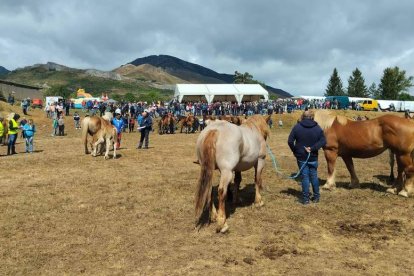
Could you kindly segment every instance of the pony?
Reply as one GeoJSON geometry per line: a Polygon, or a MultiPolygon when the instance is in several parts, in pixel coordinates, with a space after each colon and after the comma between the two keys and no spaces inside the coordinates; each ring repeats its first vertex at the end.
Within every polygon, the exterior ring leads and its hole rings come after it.
{"type": "Polygon", "coordinates": [[[163,115],[159,122],[159,135],[167,133],[174,134],[175,132],[175,127],[176,121],[174,117],[171,113],[170,113],[163,115]]]}
{"type": "Polygon", "coordinates": [[[95,136],[97,140],[94,144],[93,142],[93,147],[92,156],[96,157],[97,153],[97,149],[98,145],[105,142],[105,146],[106,150],[105,154],[104,159],[108,159],[109,157],[109,150],[112,144],[114,150],[113,159],[116,159],[116,147],[114,144],[116,143],[117,131],[115,127],[111,125],[111,123],[105,120],[104,119],[101,123],[101,128],[96,132],[95,136]]]}
{"type": "Polygon", "coordinates": [[[195,197],[195,207],[196,225],[200,225],[204,211],[208,212],[210,221],[217,221],[217,232],[225,233],[229,228],[226,222],[225,203],[228,186],[233,176],[233,171],[235,172],[233,196],[233,205],[238,201],[237,195],[242,178],[240,173],[254,167],[255,171],[255,206],[263,206],[263,201],[260,192],[262,189],[262,172],[265,166],[266,148],[266,140],[270,133],[267,123],[268,118],[266,119],[260,115],[254,115],[247,120],[243,125],[237,126],[226,121],[218,121],[212,122],[200,133],[196,144],[197,162],[201,167],[195,197]],[[215,169],[220,170],[220,181],[218,189],[218,212],[217,212],[212,199],[213,174],[215,169]]]}
{"type": "Polygon", "coordinates": [[[183,132],[183,128],[185,128],[186,135],[187,134],[193,132],[193,129],[194,123],[196,119],[193,114],[189,114],[188,116],[180,118],[179,121],[181,123],[181,127],[180,132],[181,134],[183,132]]]}
{"type": "Polygon", "coordinates": [[[414,148],[414,124],[408,120],[394,115],[385,115],[374,119],[362,121],[353,121],[341,116],[336,116],[325,110],[319,110],[315,112],[315,121],[324,129],[327,145],[323,148],[328,167],[328,174],[327,183],[322,187],[325,189],[330,189],[335,187],[335,163],[338,156],[342,157],[351,176],[350,188],[359,187],[359,181],[356,175],[352,158],[369,158],[374,157],[382,153],[388,149],[396,156],[398,169],[397,183],[394,183],[393,187],[387,190],[388,192],[407,197],[414,191],[414,166],[412,156],[414,148]],[[403,173],[405,174],[407,180],[403,181],[403,173]]]}
{"type": "Polygon", "coordinates": [[[113,117],[112,113],[108,112],[107,111],[103,117],[101,117],[93,116],[84,118],[82,122],[82,141],[84,145],[85,150],[85,154],[89,154],[90,153],[88,149],[87,143],[88,135],[94,137],[95,134],[101,129],[102,125],[106,123],[110,123],[113,117]]]}

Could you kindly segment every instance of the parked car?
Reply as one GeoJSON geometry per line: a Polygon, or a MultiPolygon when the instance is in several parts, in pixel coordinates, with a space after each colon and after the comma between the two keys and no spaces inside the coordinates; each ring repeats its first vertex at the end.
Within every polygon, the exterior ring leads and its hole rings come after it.
{"type": "Polygon", "coordinates": [[[42,108],[43,106],[43,100],[41,99],[33,99],[32,102],[31,106],[33,107],[31,108],[42,108]]]}
{"type": "Polygon", "coordinates": [[[362,110],[367,111],[378,111],[379,109],[378,101],[373,99],[369,99],[371,100],[365,100],[361,103],[360,104],[362,110]]]}

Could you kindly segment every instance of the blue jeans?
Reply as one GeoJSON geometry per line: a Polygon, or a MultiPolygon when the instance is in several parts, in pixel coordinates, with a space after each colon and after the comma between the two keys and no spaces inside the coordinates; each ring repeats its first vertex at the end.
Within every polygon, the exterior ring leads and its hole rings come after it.
{"type": "Polygon", "coordinates": [[[33,136],[29,137],[26,137],[25,139],[26,145],[26,149],[25,147],[26,152],[33,152],[33,136]]]}
{"type": "MultiPolygon", "coordinates": [[[[310,183],[312,184],[312,188],[315,200],[320,198],[319,187],[319,182],[317,174],[318,162],[319,161],[313,161],[306,164],[301,172],[302,182],[301,181],[302,188],[303,200],[304,202],[309,201],[309,189],[310,183]]],[[[300,169],[301,168],[305,162],[301,161],[298,161],[298,165],[300,169]]]]}

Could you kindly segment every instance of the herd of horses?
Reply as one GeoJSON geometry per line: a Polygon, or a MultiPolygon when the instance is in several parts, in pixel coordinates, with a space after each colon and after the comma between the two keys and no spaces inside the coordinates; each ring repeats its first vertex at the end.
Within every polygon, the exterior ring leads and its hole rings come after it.
{"type": "MultiPolygon", "coordinates": [[[[254,168],[255,172],[255,206],[263,206],[263,200],[260,192],[263,188],[262,181],[262,173],[265,163],[267,145],[266,141],[270,133],[268,123],[270,116],[255,115],[248,118],[243,118],[230,116],[212,117],[204,117],[204,127],[199,134],[196,144],[197,162],[200,166],[200,173],[196,190],[195,203],[196,225],[202,225],[206,222],[217,222],[217,232],[225,232],[229,229],[226,219],[225,205],[230,182],[234,182],[232,193],[233,204],[237,204],[239,187],[242,180],[241,172],[254,168]],[[213,174],[216,169],[220,172],[220,179],[218,187],[218,211],[212,198],[213,174]]],[[[335,166],[338,156],[342,158],[351,176],[350,188],[357,188],[360,184],[354,168],[353,158],[372,158],[388,150],[390,154],[390,178],[392,185],[387,192],[406,197],[414,194],[414,122],[409,114],[404,117],[393,115],[385,115],[371,119],[364,117],[353,120],[328,110],[316,110],[314,119],[324,131],[327,142],[323,149],[327,163],[328,173],[327,181],[322,188],[331,190],[336,187],[335,178],[335,166]],[[395,180],[393,170],[395,160],[397,164],[397,176],[395,180]]],[[[86,117],[82,123],[82,138],[87,155],[89,153],[87,135],[92,136],[92,143],[93,155],[106,148],[105,158],[108,158],[108,151],[112,144],[115,150],[116,131],[110,123],[109,113],[102,117],[86,117]]],[[[196,116],[190,115],[178,119],[168,115],[160,119],[159,125],[163,133],[174,133],[178,122],[188,133],[194,131],[196,116]]]]}

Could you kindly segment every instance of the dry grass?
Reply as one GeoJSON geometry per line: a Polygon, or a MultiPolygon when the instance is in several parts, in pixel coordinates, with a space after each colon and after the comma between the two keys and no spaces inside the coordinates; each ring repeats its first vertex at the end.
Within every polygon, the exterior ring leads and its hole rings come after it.
{"type": "MultiPolygon", "coordinates": [[[[68,136],[51,138],[51,123],[43,118],[41,111],[35,111],[33,116],[39,130],[35,139],[36,153],[28,155],[23,153],[11,157],[0,156],[2,178],[0,189],[0,274],[154,274],[180,275],[185,274],[348,274],[411,274],[414,267],[412,260],[414,252],[414,226],[413,217],[414,201],[385,193],[384,176],[389,174],[386,154],[368,160],[355,160],[362,188],[353,190],[346,189],[349,177],[342,160],[338,162],[337,180],[340,187],[335,192],[322,192],[322,201],[318,204],[304,207],[297,202],[301,187],[295,182],[276,177],[268,159],[263,181],[271,191],[264,193],[265,206],[259,209],[250,207],[254,197],[253,172],[243,173],[241,197],[243,204],[230,212],[228,221],[231,231],[225,235],[215,233],[215,227],[209,226],[196,233],[194,229],[194,211],[193,200],[199,167],[191,162],[195,159],[194,145],[197,135],[150,135],[150,150],[135,150],[138,134],[124,134],[120,159],[105,161],[103,157],[93,157],[83,154],[79,131],[74,131],[71,118],[67,119],[68,136]]],[[[286,173],[297,171],[295,161],[286,143],[290,127],[300,115],[296,114],[274,116],[275,125],[281,117],[285,123],[285,129],[273,128],[269,143],[286,173]]],[[[326,180],[326,163],[320,155],[320,178],[326,180]]],[[[23,141],[19,139],[18,152],[23,152],[23,141]]],[[[6,147],[0,147],[0,153],[5,154],[6,147]]]]}

